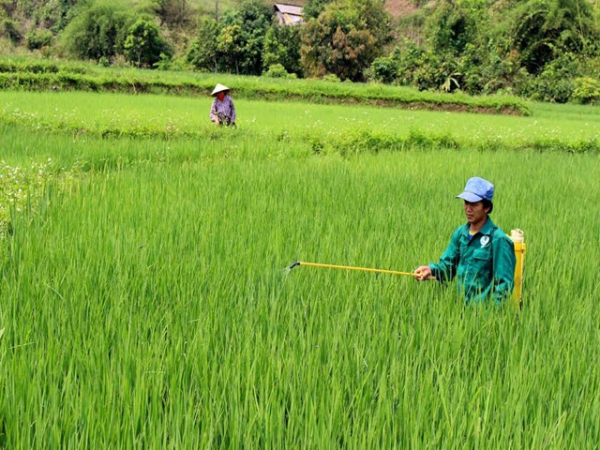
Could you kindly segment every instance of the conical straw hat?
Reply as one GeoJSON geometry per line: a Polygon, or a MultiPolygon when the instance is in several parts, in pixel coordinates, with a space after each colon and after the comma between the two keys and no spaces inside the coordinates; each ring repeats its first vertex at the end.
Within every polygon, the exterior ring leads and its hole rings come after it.
{"type": "Polygon", "coordinates": [[[212,90],[211,96],[213,96],[219,93],[220,92],[229,91],[230,89],[224,85],[220,84],[217,84],[213,91],[212,90]]]}

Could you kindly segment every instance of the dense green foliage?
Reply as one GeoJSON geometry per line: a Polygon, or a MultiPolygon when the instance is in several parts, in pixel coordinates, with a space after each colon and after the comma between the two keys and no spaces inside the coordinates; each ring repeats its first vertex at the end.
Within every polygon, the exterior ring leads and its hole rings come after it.
{"type": "Polygon", "coordinates": [[[209,18],[202,18],[199,23],[196,38],[189,47],[186,57],[187,61],[196,69],[213,72],[217,72],[220,67],[219,60],[219,53],[218,40],[220,33],[220,28],[218,23],[215,19],[209,18]]]}
{"type": "Polygon", "coordinates": [[[573,94],[573,98],[581,103],[587,104],[590,103],[597,104],[600,100],[600,81],[592,78],[586,77],[584,78],[579,78],[575,80],[575,86],[573,94]]]}
{"type": "Polygon", "coordinates": [[[28,32],[25,37],[26,41],[27,49],[32,50],[43,49],[44,47],[48,47],[52,44],[53,38],[53,33],[49,30],[45,30],[33,29],[28,32]]]}
{"type": "Polygon", "coordinates": [[[599,35],[592,18],[592,12],[590,4],[584,0],[555,0],[550,2],[541,0],[536,0],[517,5],[511,16],[513,22],[514,48],[519,52],[522,65],[532,74],[538,74],[542,73],[546,65],[564,53],[580,54],[586,51],[595,51],[597,48],[589,48],[596,45],[599,35]]]}
{"type": "Polygon", "coordinates": [[[253,75],[268,74],[359,81],[372,80],[427,90],[453,92],[461,91],[473,95],[502,93],[525,97],[538,101],[558,102],[587,101],[574,92],[581,79],[597,79],[600,63],[600,3],[596,0],[454,0],[413,1],[416,12],[391,19],[380,0],[310,0],[304,4],[305,24],[297,27],[280,27],[276,22],[271,4],[261,0],[241,0],[233,4],[228,0],[207,4],[202,0],[54,0],[46,3],[29,0],[1,0],[0,5],[0,52],[6,52],[20,46],[46,57],[62,57],[94,60],[106,65],[131,65],[170,70],[186,70],[253,75]]]}
{"type": "Polygon", "coordinates": [[[136,21],[129,29],[123,46],[125,56],[138,67],[145,66],[152,66],[158,62],[162,58],[168,58],[171,54],[171,50],[166,42],[161,36],[158,26],[153,22],[147,19],[141,18],[136,21]]]}
{"type": "Polygon", "coordinates": [[[127,31],[134,21],[134,14],[128,6],[116,0],[101,0],[93,3],[87,8],[82,7],[79,13],[69,24],[62,35],[62,42],[66,49],[76,56],[82,59],[91,59],[112,58],[119,54],[123,54],[125,40],[127,36],[127,31]]]}
{"type": "MultiPolygon", "coordinates": [[[[90,3],[86,0],[50,0],[46,1],[28,0],[0,0],[0,19],[10,18],[17,28],[24,22],[46,30],[50,30],[55,33],[61,31],[69,22],[72,19],[75,5],[83,3],[90,3]]],[[[35,28],[29,30],[21,29],[20,34],[25,35],[27,31],[35,30],[35,28]]]]}
{"type": "Polygon", "coordinates": [[[427,89],[451,91],[460,90],[473,94],[484,93],[508,92],[538,100],[564,103],[573,99],[575,80],[583,75],[596,76],[593,61],[599,57],[597,41],[600,31],[590,3],[586,0],[539,0],[495,2],[491,8],[484,2],[439,0],[438,6],[427,18],[424,29],[426,40],[422,44],[411,41],[400,42],[388,56],[374,61],[370,73],[371,77],[378,80],[427,89]]]}
{"type": "Polygon", "coordinates": [[[439,113],[342,106],[238,102],[240,113],[248,119],[235,130],[207,125],[194,136],[101,138],[87,133],[33,131],[26,119],[35,112],[38,123],[114,123],[116,129],[204,124],[210,99],[80,93],[1,93],[3,111],[20,109],[25,127],[0,121],[1,186],[42,186],[21,211],[12,208],[12,234],[3,238],[4,256],[0,262],[0,448],[420,448],[424,447],[523,448],[593,448],[600,439],[600,354],[597,275],[599,217],[594,207],[600,200],[597,178],[598,155],[510,150],[503,145],[439,151],[428,144],[390,151],[329,152],[295,136],[310,132],[327,142],[328,132],[344,122],[358,133],[392,126],[428,130],[442,127],[483,142],[490,135],[506,134],[506,143],[535,133],[567,140],[597,135],[598,111],[584,106],[536,105],[533,118],[439,113]],[[528,245],[523,311],[465,308],[453,285],[418,283],[408,278],[299,267],[286,274],[282,269],[297,259],[405,270],[439,257],[455,226],[465,221],[460,202],[453,198],[470,175],[482,175],[496,182],[494,221],[504,229],[524,228],[528,245]]]}
{"type": "Polygon", "coordinates": [[[383,4],[375,0],[336,0],[326,5],[317,18],[308,21],[302,31],[301,61],[305,72],[308,76],[323,76],[329,73],[334,74],[342,80],[364,81],[364,71],[381,52],[384,45],[390,41],[390,16],[384,9],[383,4]]]}
{"type": "Polygon", "coordinates": [[[307,20],[312,19],[316,19],[324,9],[327,4],[331,3],[332,0],[307,0],[304,4],[303,8],[303,12],[304,16],[307,20]]]}
{"type": "Polygon", "coordinates": [[[270,9],[263,3],[257,0],[245,0],[237,10],[225,14],[219,22],[211,18],[202,18],[199,24],[197,37],[193,42],[187,54],[187,60],[193,64],[196,69],[252,75],[261,75],[263,68],[263,44],[270,22],[270,9]]]}
{"type": "Polygon", "coordinates": [[[300,49],[301,45],[300,40],[300,27],[289,27],[271,26],[267,31],[264,42],[263,65],[268,70],[272,65],[280,64],[285,69],[287,73],[292,73],[298,75],[303,75],[303,70],[300,61],[300,49]]]}

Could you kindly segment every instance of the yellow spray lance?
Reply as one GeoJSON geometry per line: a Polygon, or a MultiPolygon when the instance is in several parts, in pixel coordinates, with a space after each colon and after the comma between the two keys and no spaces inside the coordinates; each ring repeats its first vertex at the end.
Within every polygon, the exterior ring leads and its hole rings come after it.
{"type": "Polygon", "coordinates": [[[414,273],[408,272],[395,271],[382,269],[366,268],[361,267],[349,266],[316,263],[296,261],[286,269],[289,271],[298,266],[302,266],[324,268],[337,269],[350,270],[370,272],[387,274],[408,276],[417,278],[419,275],[414,273]]]}
{"type": "Polygon", "coordinates": [[[522,307],[523,278],[525,254],[526,252],[526,247],[523,230],[518,229],[512,229],[510,237],[514,244],[514,248],[516,259],[513,296],[511,300],[514,305],[520,308],[522,307]]]}

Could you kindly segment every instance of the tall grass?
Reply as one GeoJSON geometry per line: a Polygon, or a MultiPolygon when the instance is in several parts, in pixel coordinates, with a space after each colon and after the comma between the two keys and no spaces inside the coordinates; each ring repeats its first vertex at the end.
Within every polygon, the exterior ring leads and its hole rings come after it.
{"type": "Polygon", "coordinates": [[[600,338],[596,265],[600,258],[597,174],[598,156],[527,152],[427,151],[351,155],[314,154],[303,144],[288,150],[276,139],[199,140],[115,140],[22,134],[5,127],[2,139],[12,165],[53,157],[56,177],[31,215],[15,215],[14,233],[8,243],[9,256],[0,268],[0,448],[82,447],[87,448],[388,448],[455,447],[593,448],[600,439],[600,338]],[[465,308],[454,287],[418,282],[408,278],[299,267],[286,275],[282,269],[297,259],[407,270],[440,256],[455,226],[464,221],[461,204],[453,198],[472,174],[487,177],[497,184],[493,220],[507,231],[515,227],[525,229],[529,248],[526,267],[525,307],[521,313],[465,308]]]}

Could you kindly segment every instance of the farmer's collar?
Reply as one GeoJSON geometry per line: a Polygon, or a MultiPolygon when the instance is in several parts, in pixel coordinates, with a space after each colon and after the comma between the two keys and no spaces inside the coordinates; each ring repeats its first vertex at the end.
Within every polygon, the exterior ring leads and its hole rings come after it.
{"type": "MultiPolygon", "coordinates": [[[[495,226],[491,218],[492,217],[488,217],[482,228],[477,232],[484,235],[491,235],[492,231],[495,226]]],[[[467,234],[469,231],[470,225],[468,222],[466,225],[467,234]]]]}

